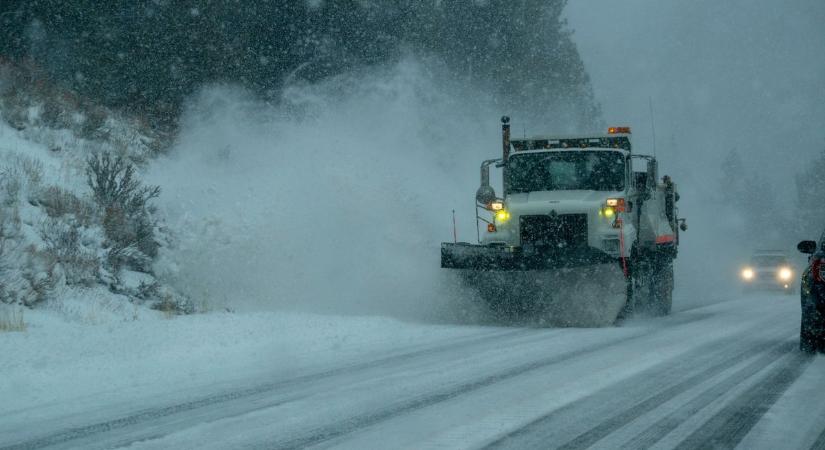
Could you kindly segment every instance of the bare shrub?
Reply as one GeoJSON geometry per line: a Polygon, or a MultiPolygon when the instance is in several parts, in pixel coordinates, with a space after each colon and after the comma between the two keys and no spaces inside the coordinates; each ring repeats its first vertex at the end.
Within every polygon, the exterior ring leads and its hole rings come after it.
{"type": "Polygon", "coordinates": [[[159,245],[155,238],[155,225],[146,211],[131,217],[126,214],[123,209],[113,206],[106,209],[103,220],[104,235],[112,242],[108,260],[112,267],[116,269],[126,266],[149,273],[152,259],[157,256],[159,245]]]}
{"type": "Polygon", "coordinates": [[[41,224],[40,231],[41,237],[46,244],[47,252],[62,268],[68,285],[81,285],[90,286],[97,283],[100,269],[100,260],[96,253],[81,246],[79,228],[76,224],[54,219],[48,219],[41,224]]]}
{"type": "Polygon", "coordinates": [[[107,116],[107,111],[101,107],[92,106],[85,108],[84,119],[77,133],[80,137],[91,140],[102,138],[99,131],[103,126],[107,116]]]}
{"type": "Polygon", "coordinates": [[[108,153],[103,153],[89,158],[87,162],[87,181],[92,190],[98,204],[105,209],[114,206],[123,209],[127,215],[133,215],[142,212],[150,199],[155,198],[160,194],[160,186],[143,186],[139,179],[135,176],[135,166],[122,156],[113,157],[108,153]]]}
{"type": "Polygon", "coordinates": [[[18,153],[12,153],[8,155],[11,169],[23,175],[30,186],[39,186],[43,178],[43,165],[41,161],[26,155],[18,153]]]}
{"type": "Polygon", "coordinates": [[[47,215],[52,218],[58,218],[70,215],[77,219],[79,223],[87,227],[91,225],[95,218],[95,206],[88,201],[82,199],[73,193],[58,186],[51,186],[40,192],[38,198],[39,204],[43,207],[47,215]]]}
{"type": "Polygon", "coordinates": [[[10,152],[3,154],[5,163],[0,169],[0,200],[4,205],[9,206],[17,204],[20,198],[20,193],[24,185],[34,188],[38,187],[42,181],[43,177],[43,166],[40,161],[25,155],[10,152]]]}
{"type": "Polygon", "coordinates": [[[22,185],[21,180],[18,174],[9,170],[4,170],[0,172],[1,181],[0,179],[0,200],[4,206],[12,206],[17,204],[19,200],[22,185]]]}
{"type": "Polygon", "coordinates": [[[24,282],[19,275],[19,267],[20,263],[19,258],[16,258],[20,244],[19,238],[20,232],[20,221],[16,209],[11,211],[6,208],[0,208],[0,303],[12,304],[20,302],[21,298],[20,292],[25,288],[24,282]]]}
{"type": "Polygon", "coordinates": [[[134,245],[123,246],[117,246],[110,248],[107,254],[107,263],[116,271],[124,267],[132,268],[139,271],[148,273],[151,272],[152,258],[142,252],[134,245]]]}
{"type": "Polygon", "coordinates": [[[65,126],[65,121],[63,117],[65,113],[58,102],[49,99],[44,102],[42,111],[40,118],[47,127],[58,128],[65,126]]]}
{"type": "Polygon", "coordinates": [[[189,296],[180,293],[169,286],[155,279],[149,282],[141,282],[137,289],[133,289],[129,294],[135,299],[141,302],[148,302],[151,308],[163,312],[168,317],[175,315],[192,314],[196,312],[195,304],[189,296]]]}
{"type": "Polygon", "coordinates": [[[0,115],[9,125],[18,130],[22,130],[26,128],[28,121],[28,109],[31,102],[30,98],[26,95],[22,89],[15,89],[14,83],[8,83],[10,88],[4,90],[0,95],[0,101],[2,101],[2,108],[0,108],[0,115]]]}
{"type": "Polygon", "coordinates": [[[106,237],[111,243],[108,260],[112,267],[116,269],[127,266],[143,271],[149,271],[152,258],[156,257],[159,245],[155,238],[155,224],[147,207],[148,201],[158,196],[160,192],[159,186],[143,186],[136,176],[134,165],[122,156],[112,157],[107,152],[89,158],[87,168],[87,180],[97,203],[104,212],[103,226],[106,237]]]}
{"type": "Polygon", "coordinates": [[[40,260],[46,264],[46,270],[33,270],[33,267],[23,272],[22,276],[28,283],[30,287],[29,291],[23,299],[21,303],[27,306],[32,306],[46,300],[52,296],[63,277],[62,265],[58,264],[54,256],[49,253],[30,251],[33,255],[39,257],[40,260]]]}
{"type": "Polygon", "coordinates": [[[174,315],[193,314],[195,311],[194,304],[188,297],[176,296],[170,293],[165,293],[157,302],[151,305],[151,308],[163,312],[167,318],[169,318],[174,315]]]}

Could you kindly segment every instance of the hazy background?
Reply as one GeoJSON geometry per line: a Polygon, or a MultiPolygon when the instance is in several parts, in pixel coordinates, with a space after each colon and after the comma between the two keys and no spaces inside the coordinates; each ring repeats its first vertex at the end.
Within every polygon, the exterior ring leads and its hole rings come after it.
{"type": "Polygon", "coordinates": [[[0,3],[0,59],[47,86],[60,85],[67,98],[99,103],[134,116],[172,142],[147,168],[147,180],[164,188],[158,204],[176,241],[165,249],[156,270],[215,307],[250,308],[306,307],[326,311],[437,317],[463,314],[474,303],[439,264],[439,242],[452,239],[452,210],[456,212],[459,240],[475,240],[473,201],[480,161],[500,154],[499,116],[512,115],[514,134],[600,132],[608,125],[632,125],[636,152],[653,153],[652,120],[661,174],[671,174],[681,190],[680,213],[689,220],[678,260],[676,309],[728,298],[738,292],[737,274],[753,248],[785,249],[802,265],[793,247],[800,238],[811,238],[825,223],[825,126],[825,3],[817,0],[648,1],[578,0],[396,1],[328,0],[265,2],[170,0],[96,2],[89,0],[8,0],[0,3]]]}
{"type": "Polygon", "coordinates": [[[800,223],[795,176],[825,150],[825,28],[825,3],[815,0],[786,1],[758,0],[708,1],[587,0],[570,2],[565,11],[606,123],[632,125],[636,149],[653,152],[649,102],[652,98],[660,171],[673,175],[682,192],[681,215],[688,218],[690,229],[685,234],[677,270],[678,296],[683,303],[697,296],[719,296],[718,288],[738,289],[729,283],[753,248],[780,248],[790,252],[799,265],[805,261],[793,248],[798,240],[811,238],[825,223],[800,223]],[[734,149],[741,158],[740,170],[724,172],[724,161],[734,149]],[[739,183],[741,191],[729,196],[722,188],[739,183]]]}
{"type": "MultiPolygon", "coordinates": [[[[508,112],[494,94],[473,83],[462,83],[452,67],[414,52],[398,61],[287,89],[278,105],[256,100],[254,95],[220,87],[206,88],[188,104],[179,143],[158,182],[170,187],[165,201],[182,202],[186,220],[208,218],[225,243],[203,248],[199,231],[180,266],[190,283],[237,306],[308,306],[314,309],[427,317],[458,313],[472,303],[449,275],[438,269],[438,242],[451,239],[450,211],[456,209],[460,240],[474,240],[472,200],[480,160],[499,154],[498,116],[508,112]]],[[[607,0],[569,3],[564,13],[573,43],[577,44],[603,116],[588,126],[571,119],[563,104],[548,102],[546,124],[514,111],[515,133],[590,131],[605,124],[632,125],[637,152],[653,153],[650,106],[652,100],[661,173],[672,174],[682,192],[681,213],[689,222],[677,267],[676,310],[721,300],[739,294],[738,272],[756,247],[787,250],[798,264],[805,262],[792,248],[812,227],[798,220],[796,173],[825,149],[823,96],[825,33],[817,26],[825,8],[813,1],[788,6],[779,2],[702,2],[687,10],[677,2],[611,2],[607,0]]]]}

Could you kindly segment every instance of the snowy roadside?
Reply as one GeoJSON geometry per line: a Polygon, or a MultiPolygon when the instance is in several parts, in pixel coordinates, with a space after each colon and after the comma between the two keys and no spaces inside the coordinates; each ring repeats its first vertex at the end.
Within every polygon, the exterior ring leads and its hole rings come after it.
{"type": "MultiPolygon", "coordinates": [[[[179,394],[205,386],[237,388],[239,383],[302,373],[413,347],[485,332],[486,328],[415,324],[382,317],[347,317],[275,312],[253,313],[214,313],[166,318],[160,313],[140,308],[135,313],[142,316],[137,320],[115,321],[115,315],[104,307],[96,309],[67,300],[60,309],[48,308],[25,311],[26,332],[0,333],[0,396],[3,400],[1,415],[19,410],[45,406],[90,401],[99,406],[103,402],[124,402],[173,393],[179,394]],[[77,320],[67,321],[66,316],[74,316],[77,320]],[[75,314],[68,314],[74,304],[75,314]]],[[[122,311],[126,319],[132,312],[122,311]]]]}

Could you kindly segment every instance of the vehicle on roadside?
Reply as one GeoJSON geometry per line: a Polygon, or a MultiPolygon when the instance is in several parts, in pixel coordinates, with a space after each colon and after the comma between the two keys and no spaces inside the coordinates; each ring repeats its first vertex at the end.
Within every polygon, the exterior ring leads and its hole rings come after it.
{"type": "Polygon", "coordinates": [[[809,263],[801,276],[801,285],[800,289],[801,305],[800,350],[807,352],[812,352],[816,351],[825,352],[825,230],[818,242],[811,240],[801,241],[797,247],[800,252],[809,255],[809,263]]]}
{"type": "Polygon", "coordinates": [[[750,292],[756,290],[782,290],[787,294],[791,294],[795,292],[794,271],[790,263],[788,255],[784,252],[779,250],[757,250],[751,256],[748,264],[742,268],[740,275],[743,283],[745,291],[750,292]]]}

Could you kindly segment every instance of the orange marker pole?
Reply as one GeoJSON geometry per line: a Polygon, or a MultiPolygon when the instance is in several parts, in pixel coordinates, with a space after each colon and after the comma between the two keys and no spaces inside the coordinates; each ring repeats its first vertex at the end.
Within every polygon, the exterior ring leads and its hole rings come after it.
{"type": "Polygon", "coordinates": [[[455,210],[452,210],[453,231],[454,239],[454,243],[457,243],[457,233],[455,215],[455,210]]]}

